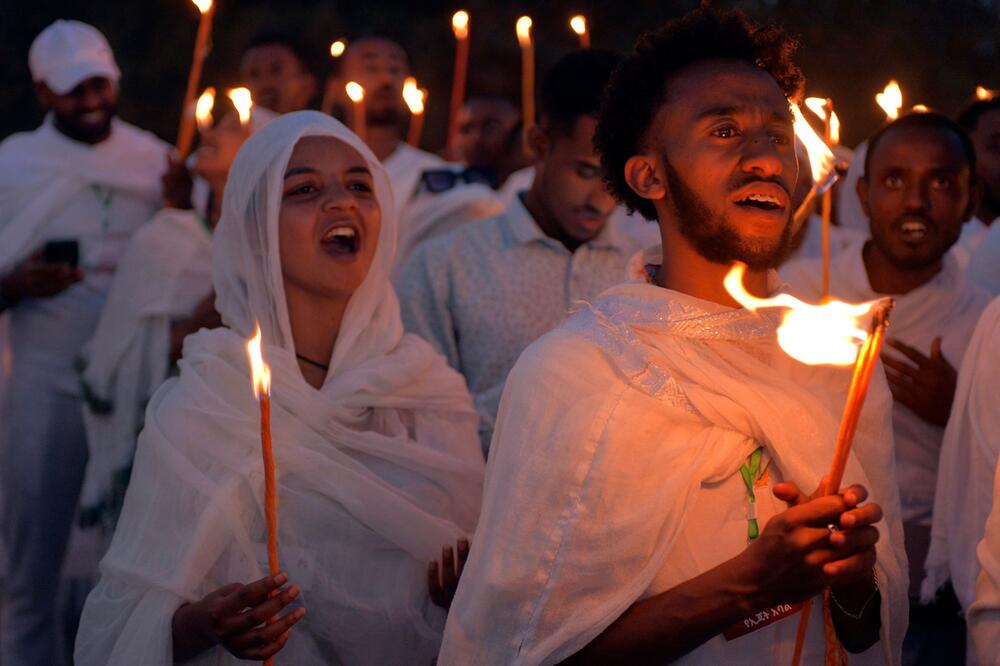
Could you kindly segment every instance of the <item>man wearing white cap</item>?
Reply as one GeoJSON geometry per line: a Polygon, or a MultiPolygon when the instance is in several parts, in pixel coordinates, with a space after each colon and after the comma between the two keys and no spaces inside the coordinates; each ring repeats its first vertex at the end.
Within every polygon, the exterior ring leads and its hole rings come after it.
{"type": "Polygon", "coordinates": [[[0,416],[0,483],[3,538],[8,558],[0,621],[0,661],[6,666],[60,663],[55,606],[58,583],[80,489],[87,452],[81,413],[79,381],[73,366],[79,350],[93,332],[121,253],[133,232],[157,210],[169,147],[153,136],[115,118],[120,73],[106,39],[93,27],[79,22],[59,20],[42,31],[29,50],[29,65],[46,120],[34,131],[12,135],[0,145],[0,322],[7,334],[0,333],[0,416]]]}

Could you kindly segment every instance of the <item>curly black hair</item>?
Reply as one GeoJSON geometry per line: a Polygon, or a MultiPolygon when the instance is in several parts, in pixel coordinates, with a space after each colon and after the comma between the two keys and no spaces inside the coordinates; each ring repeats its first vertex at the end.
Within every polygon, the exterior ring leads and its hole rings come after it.
{"type": "Polygon", "coordinates": [[[791,57],[799,44],[775,24],[757,26],[741,11],[717,12],[703,5],[687,14],[641,36],[630,55],[616,68],[605,90],[594,140],[601,159],[605,180],[612,194],[632,212],[637,211],[650,220],[656,219],[655,208],[650,201],[637,195],[626,182],[624,172],[627,160],[641,151],[648,129],[665,98],[667,80],[687,66],[706,60],[731,59],[748,62],[770,74],[788,98],[797,101],[804,85],[804,76],[791,57]]]}

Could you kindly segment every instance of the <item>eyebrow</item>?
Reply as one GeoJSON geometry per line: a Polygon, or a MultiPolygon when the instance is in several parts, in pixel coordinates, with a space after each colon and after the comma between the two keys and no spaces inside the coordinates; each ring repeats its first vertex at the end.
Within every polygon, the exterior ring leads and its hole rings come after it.
{"type": "MultiPolygon", "coordinates": [[[[743,106],[727,105],[718,105],[720,106],[711,107],[701,112],[697,116],[696,120],[703,120],[709,118],[740,115],[739,114],[747,112],[747,107],[743,106]]],[[[783,114],[775,111],[771,113],[770,121],[791,122],[792,119],[790,113],[783,114]]]]}
{"type": "MultiPolygon", "coordinates": [[[[310,166],[302,166],[290,169],[285,173],[284,178],[286,179],[290,177],[306,173],[318,173],[318,170],[310,166]]],[[[370,176],[372,175],[370,169],[364,166],[355,166],[347,169],[346,172],[350,174],[357,173],[365,174],[370,176]]]]}

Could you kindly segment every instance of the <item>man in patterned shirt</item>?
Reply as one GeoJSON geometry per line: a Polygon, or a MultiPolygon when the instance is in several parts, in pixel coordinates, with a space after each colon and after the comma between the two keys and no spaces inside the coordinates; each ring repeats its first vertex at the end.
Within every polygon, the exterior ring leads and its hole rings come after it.
{"type": "Polygon", "coordinates": [[[426,242],[415,252],[396,281],[405,327],[432,342],[465,377],[481,417],[480,430],[484,451],[488,448],[499,400],[508,373],[525,347],[561,321],[575,302],[589,300],[623,279],[626,262],[638,248],[637,243],[606,223],[616,204],[602,180],[599,158],[592,145],[602,89],[619,59],[614,53],[588,49],[568,55],[552,68],[542,86],[540,123],[529,131],[528,140],[537,158],[537,175],[528,191],[521,192],[501,215],[466,225],[450,233],[426,242]]]}

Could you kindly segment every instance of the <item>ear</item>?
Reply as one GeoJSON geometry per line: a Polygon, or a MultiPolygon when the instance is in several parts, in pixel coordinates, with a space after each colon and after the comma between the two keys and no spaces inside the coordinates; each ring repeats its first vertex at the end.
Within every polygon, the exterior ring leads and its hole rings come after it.
{"type": "Polygon", "coordinates": [[[860,202],[863,211],[866,217],[870,219],[869,192],[867,174],[865,174],[856,182],[856,192],[860,202]]]}
{"type": "Polygon", "coordinates": [[[548,132],[536,123],[525,130],[526,143],[533,158],[540,161],[544,160],[550,152],[552,147],[552,141],[548,132]]]}
{"type": "Polygon", "coordinates": [[[651,200],[663,200],[667,194],[667,190],[658,159],[646,154],[638,154],[631,157],[627,160],[624,169],[625,179],[631,189],[641,197],[651,200]]]}

